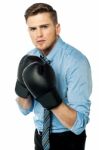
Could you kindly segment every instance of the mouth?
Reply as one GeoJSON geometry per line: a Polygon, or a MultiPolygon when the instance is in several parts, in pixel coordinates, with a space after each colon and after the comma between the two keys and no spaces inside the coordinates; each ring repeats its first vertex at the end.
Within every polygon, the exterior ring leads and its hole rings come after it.
{"type": "Polygon", "coordinates": [[[46,41],[44,40],[37,40],[37,44],[41,44],[40,45],[44,43],[46,41]]]}

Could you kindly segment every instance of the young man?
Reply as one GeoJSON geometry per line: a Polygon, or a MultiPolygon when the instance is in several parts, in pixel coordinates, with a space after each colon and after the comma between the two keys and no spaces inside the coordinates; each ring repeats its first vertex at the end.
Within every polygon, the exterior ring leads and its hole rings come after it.
{"type": "MultiPolygon", "coordinates": [[[[35,116],[34,121],[36,127],[34,140],[35,142],[35,150],[43,150],[42,141],[42,136],[44,116],[44,108],[47,108],[51,113],[50,140],[50,148],[45,149],[56,150],[64,149],[71,150],[84,150],[85,146],[86,136],[85,128],[89,120],[90,106],[90,102],[89,98],[91,93],[92,88],[91,81],[91,72],[89,63],[86,57],[79,51],[73,47],[63,41],[59,35],[60,33],[60,24],[58,23],[57,14],[55,10],[50,5],[42,3],[36,3],[31,6],[27,9],[25,13],[25,17],[28,28],[29,33],[32,41],[36,48],[23,57],[19,65],[18,74],[18,78],[16,82],[15,90],[17,95],[18,95],[17,102],[19,106],[22,113],[26,115],[32,111],[34,111],[35,116]],[[30,72],[31,64],[33,63],[32,69],[36,67],[34,62],[38,62],[37,66],[41,63],[39,57],[41,57],[48,62],[50,62],[50,65],[54,72],[55,73],[56,85],[54,92],[50,91],[52,98],[46,94],[48,91],[43,94],[44,99],[38,97],[42,93],[39,93],[42,87],[39,87],[43,85],[34,84],[35,79],[36,81],[40,70],[34,74],[35,69],[32,70],[34,81],[31,77],[30,72]],[[30,84],[33,84],[32,88],[30,84]],[[59,96],[52,96],[57,95],[59,96]]],[[[53,82],[51,81],[47,82],[48,78],[55,80],[52,74],[49,73],[52,71],[46,71],[47,67],[45,70],[45,76],[39,78],[41,83],[46,78],[47,85],[51,82],[47,87],[52,86],[53,82]]],[[[37,67],[36,70],[39,68],[37,67]]]]}

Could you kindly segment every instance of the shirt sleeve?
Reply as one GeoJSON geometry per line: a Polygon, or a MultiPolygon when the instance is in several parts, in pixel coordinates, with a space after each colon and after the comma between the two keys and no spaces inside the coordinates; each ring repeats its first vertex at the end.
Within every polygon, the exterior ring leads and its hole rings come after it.
{"type": "Polygon", "coordinates": [[[68,99],[68,105],[72,108],[77,111],[77,115],[76,120],[74,124],[70,130],[76,134],[80,134],[85,128],[89,120],[90,108],[91,103],[89,99],[92,91],[92,85],[91,70],[90,65],[86,57],[85,58],[78,61],[75,61],[75,63],[71,63],[72,65],[71,69],[70,69],[67,77],[68,87],[67,95],[68,99]]]}

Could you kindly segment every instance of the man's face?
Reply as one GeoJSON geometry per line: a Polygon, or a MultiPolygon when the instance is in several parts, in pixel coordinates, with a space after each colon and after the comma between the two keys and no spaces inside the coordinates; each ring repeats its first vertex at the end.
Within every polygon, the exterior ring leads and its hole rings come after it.
{"type": "Polygon", "coordinates": [[[47,53],[50,51],[54,44],[56,40],[58,35],[59,35],[60,29],[60,28],[59,24],[57,24],[55,25],[51,19],[50,14],[48,13],[40,13],[42,14],[38,14],[34,16],[31,16],[27,19],[27,23],[29,31],[30,36],[32,41],[36,48],[37,48],[42,51],[42,52],[46,54],[47,53]]]}

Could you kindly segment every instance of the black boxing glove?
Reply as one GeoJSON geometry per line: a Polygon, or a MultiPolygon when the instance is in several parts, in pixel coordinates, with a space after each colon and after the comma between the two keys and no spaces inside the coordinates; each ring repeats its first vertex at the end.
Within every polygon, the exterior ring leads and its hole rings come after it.
{"type": "Polygon", "coordinates": [[[55,86],[56,86],[55,74],[52,68],[49,64],[42,62],[43,63],[37,62],[33,62],[35,63],[32,63],[25,68],[23,72],[23,78],[24,82],[28,89],[36,100],[44,107],[48,109],[51,109],[59,105],[62,101],[57,91],[55,86]]]}
{"type": "Polygon", "coordinates": [[[26,87],[23,81],[22,76],[23,71],[25,67],[29,65],[31,63],[36,62],[34,61],[41,62],[41,59],[38,57],[37,56],[25,55],[25,57],[24,55],[20,61],[18,68],[17,79],[15,87],[15,91],[17,95],[21,97],[26,98],[30,95],[31,95],[31,94],[27,88],[26,87]]]}

